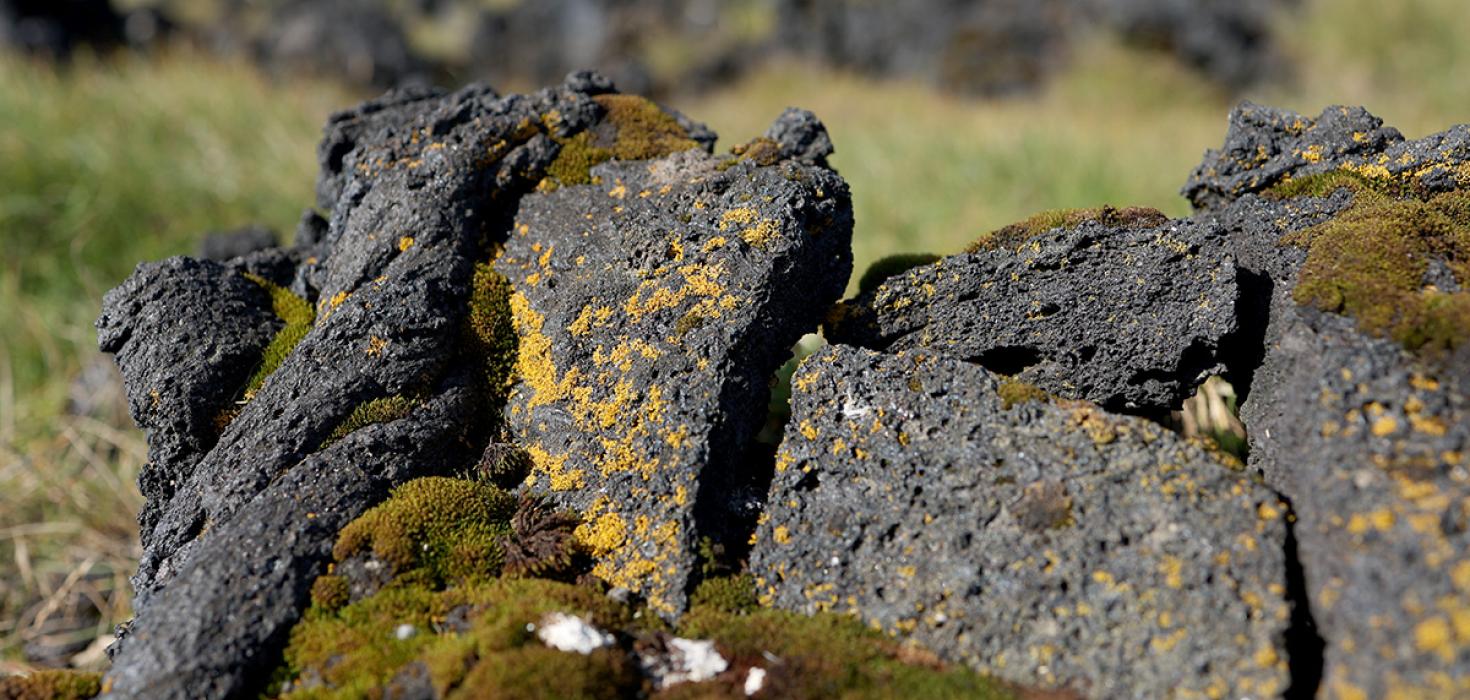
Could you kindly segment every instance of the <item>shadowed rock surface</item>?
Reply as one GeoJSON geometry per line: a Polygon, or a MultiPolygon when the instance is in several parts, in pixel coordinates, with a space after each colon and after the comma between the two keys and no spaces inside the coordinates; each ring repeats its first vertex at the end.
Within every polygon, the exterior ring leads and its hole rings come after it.
{"type": "Polygon", "coordinates": [[[845,303],[825,327],[830,341],[887,351],[926,349],[974,362],[1061,396],[1091,400],[1114,410],[1167,410],[1180,404],[1207,375],[1223,370],[1223,352],[1240,329],[1236,306],[1242,294],[1234,261],[1224,246],[1224,230],[1211,220],[1165,221],[1161,215],[1140,227],[1086,220],[1072,227],[1047,228],[968,253],[952,256],[892,277],[873,290],[845,303]]]}
{"type": "Polygon", "coordinates": [[[751,561],[763,602],[798,611],[849,610],[885,629],[916,639],[945,657],[1020,683],[1077,689],[1090,697],[1160,697],[1221,692],[1228,697],[1276,695],[1287,686],[1286,508],[1272,492],[1200,448],[1142,419],[1112,416],[1085,402],[1019,402],[1007,409],[996,377],[980,367],[920,351],[885,354],[833,345],[806,359],[793,377],[793,417],[777,458],[777,472],[751,561]]]}
{"type": "Polygon", "coordinates": [[[696,545],[701,536],[742,545],[765,489],[759,468],[745,461],[744,447],[763,424],[770,379],[801,335],[814,329],[851,274],[851,207],[846,185],[834,172],[817,165],[831,150],[825,131],[810,113],[789,112],[767,135],[778,151],[769,165],[688,151],[647,163],[611,163],[591,169],[592,184],[569,186],[523,199],[514,232],[496,266],[514,285],[511,305],[520,339],[519,383],[509,401],[507,423],[534,460],[527,488],[550,491],[555,500],[584,512],[583,537],[592,545],[600,578],[645,596],[653,610],[672,617],[684,609],[684,595],[696,568],[696,545]]]}

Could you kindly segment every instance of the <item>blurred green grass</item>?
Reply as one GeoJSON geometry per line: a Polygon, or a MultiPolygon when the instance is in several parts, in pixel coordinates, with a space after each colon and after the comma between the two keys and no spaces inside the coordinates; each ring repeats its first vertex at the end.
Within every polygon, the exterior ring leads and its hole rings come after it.
{"type": "MultiPolygon", "coordinates": [[[[178,51],[154,56],[80,61],[64,71],[17,58],[0,58],[0,350],[0,639],[0,659],[17,656],[20,642],[46,605],[91,584],[104,609],[96,631],[127,615],[125,575],[135,554],[136,472],[146,455],[140,438],[115,404],[107,415],[69,416],[63,410],[68,383],[97,356],[92,325],[104,292],[121,281],[137,262],[192,252],[202,232],[262,221],[288,233],[303,207],[311,205],[316,141],[325,115],[362,97],[325,83],[272,83],[245,66],[178,51]]],[[[851,183],[855,206],[857,275],[874,259],[895,252],[953,253],[980,234],[1047,208],[1146,204],[1180,216],[1189,210],[1176,191],[1204,150],[1221,142],[1232,101],[1167,59],[1100,40],[1077,48],[1070,70],[1033,95],[989,102],[947,97],[913,83],[874,80],[784,62],[770,66],[717,93],[672,101],[673,105],[719,130],[722,149],[756,135],[788,104],[810,108],[826,122],[838,150],[832,162],[851,183]]],[[[1363,104],[1413,138],[1470,118],[1470,17],[1459,0],[1314,0],[1281,20],[1289,73],[1247,97],[1313,114],[1329,104],[1363,104]]]]}

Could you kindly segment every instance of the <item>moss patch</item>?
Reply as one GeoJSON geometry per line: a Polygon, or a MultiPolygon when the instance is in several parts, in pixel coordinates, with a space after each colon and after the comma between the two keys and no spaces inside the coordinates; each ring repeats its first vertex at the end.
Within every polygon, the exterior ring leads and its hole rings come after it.
{"type": "Polygon", "coordinates": [[[511,532],[510,521],[517,507],[516,498],[493,486],[470,481],[440,477],[428,477],[411,481],[397,488],[388,500],[370,510],[342,530],[333,552],[335,560],[342,563],[357,554],[370,553],[376,559],[389,565],[396,575],[417,574],[414,578],[429,586],[441,586],[457,581],[494,577],[499,574],[504,555],[497,540],[511,532]]]}
{"type": "Polygon", "coordinates": [[[1300,304],[1351,317],[1365,333],[1395,340],[1409,350],[1428,357],[1440,357],[1470,341],[1470,223],[1470,194],[1458,191],[1439,194],[1426,199],[1395,197],[1395,188],[1354,173],[1340,171],[1289,182],[1276,190],[1278,196],[1326,194],[1342,186],[1354,190],[1353,203],[1333,219],[1283,238],[1283,243],[1307,248],[1308,254],[1292,296],[1300,304]],[[1457,291],[1442,290],[1425,278],[1436,264],[1453,277],[1457,291]]]}
{"type": "Polygon", "coordinates": [[[900,644],[848,617],[826,612],[815,617],[760,609],[748,574],[707,578],[691,596],[692,606],[678,629],[669,629],[657,615],[607,596],[601,585],[495,575],[518,567],[524,576],[547,572],[546,562],[563,561],[545,552],[565,554],[576,519],[527,498],[518,502],[497,488],[476,482],[427,477],[399,487],[390,499],[344,528],[334,554],[339,564],[368,551],[392,568],[392,579],[373,593],[354,601],[348,575],[332,571],[315,581],[312,607],[292,631],[280,677],[285,698],[350,698],[382,696],[385,688],[414,674],[444,698],[627,698],[744,697],[743,687],[752,667],[766,672],[765,697],[893,697],[901,693],[925,697],[1012,698],[1006,687],[962,668],[946,666],[928,653],[900,644]],[[670,635],[713,640],[730,669],[708,681],[656,689],[640,670],[639,654],[660,653],[670,635]],[[612,637],[608,644],[586,655],[547,648],[536,632],[550,613],[577,616],[612,637]],[[533,555],[508,554],[518,548],[533,555]]]}
{"type": "Polygon", "coordinates": [[[1156,209],[1145,207],[1130,207],[1118,208],[1104,206],[1093,208],[1063,209],[1046,211],[983,235],[965,249],[968,253],[1005,248],[1021,244],[1054,229],[1071,229],[1090,222],[1096,222],[1112,228],[1139,229],[1156,227],[1167,222],[1169,217],[1156,209]]]}
{"type": "Polygon", "coordinates": [[[645,160],[699,147],[675,118],[649,99],[632,95],[608,94],[592,98],[606,111],[601,124],[596,128],[568,137],[551,136],[561,145],[561,150],[547,171],[547,177],[541,185],[544,190],[560,186],[592,183],[590,169],[598,164],[615,158],[621,160],[645,160]]]}
{"type": "Polygon", "coordinates": [[[859,279],[859,294],[865,293],[877,289],[884,281],[914,268],[934,263],[940,259],[938,255],[923,253],[908,253],[891,255],[880,259],[871,264],[859,279]]]}
{"type": "Polygon", "coordinates": [[[285,656],[297,679],[287,697],[320,698],[364,697],[390,681],[405,665],[422,662],[438,695],[459,698],[492,697],[585,697],[579,693],[546,696],[543,691],[576,691],[592,680],[607,685],[612,697],[635,694],[641,682],[630,660],[612,650],[587,657],[546,649],[535,636],[535,625],[553,611],[582,617],[602,629],[631,628],[635,621],[630,610],[591,588],[537,579],[494,579],[437,591],[421,586],[393,586],[334,612],[314,607],[294,630],[285,656]],[[486,688],[499,689],[501,694],[484,694],[486,688]]]}
{"type": "Polygon", "coordinates": [[[1005,377],[1000,381],[997,391],[1003,402],[1003,407],[1007,410],[1017,405],[1032,402],[1045,402],[1051,399],[1052,395],[1036,386],[1012,377],[1005,377]]]}
{"type": "Polygon", "coordinates": [[[337,427],[320,446],[324,448],[340,440],[353,432],[369,425],[394,421],[405,417],[421,403],[418,399],[397,395],[365,401],[356,407],[352,413],[337,427]]]}
{"type": "MultiPolygon", "coordinates": [[[[948,698],[1012,698],[1014,693],[1000,683],[962,668],[943,664],[932,654],[896,641],[850,617],[834,613],[805,616],[789,612],[727,604],[742,599],[727,589],[749,581],[741,577],[719,586],[721,594],[706,593],[702,598],[728,601],[725,605],[705,603],[694,606],[683,619],[678,633],[688,638],[710,638],[735,669],[759,667],[768,673],[762,691],[764,697],[806,697],[887,698],[897,697],[948,698]]],[[[675,686],[657,697],[666,698],[739,696],[744,673],[737,673],[708,682],[675,686]]]]}
{"type": "Polygon", "coordinates": [[[257,275],[245,272],[245,277],[263,288],[270,296],[273,311],[285,324],[276,334],[263,352],[260,364],[247,382],[244,394],[246,400],[251,399],[270,375],[274,373],[309,331],[315,320],[315,311],[309,303],[283,287],[257,275]]]}
{"type": "Polygon", "coordinates": [[[22,676],[0,677],[0,697],[9,700],[81,700],[97,696],[101,691],[101,674],[62,670],[45,670],[22,676]]]}
{"type": "Polygon", "coordinates": [[[514,328],[509,300],[512,290],[511,283],[488,263],[480,263],[475,266],[464,335],[470,354],[480,360],[489,403],[498,408],[504,405],[513,383],[519,338],[514,328]]]}

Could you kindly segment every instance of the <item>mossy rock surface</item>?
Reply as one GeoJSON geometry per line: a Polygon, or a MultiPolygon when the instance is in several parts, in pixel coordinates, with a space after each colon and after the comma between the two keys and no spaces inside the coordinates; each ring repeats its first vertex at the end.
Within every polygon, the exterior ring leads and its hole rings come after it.
{"type": "Polygon", "coordinates": [[[959,667],[946,665],[916,647],[902,645],[848,617],[829,613],[812,617],[754,607],[748,577],[710,580],[694,596],[697,601],[678,628],[667,628],[656,619],[606,596],[600,588],[534,579],[483,580],[436,591],[417,582],[397,581],[370,597],[333,611],[314,607],[292,633],[282,698],[347,698],[371,696],[414,676],[438,698],[526,698],[678,698],[745,697],[744,687],[752,669],[763,678],[759,697],[821,698],[825,697],[880,698],[916,693],[918,697],[1012,698],[1012,688],[959,667]],[[728,668],[708,680],[659,686],[641,668],[673,636],[712,640],[728,668]],[[574,616],[607,636],[604,645],[585,654],[552,648],[539,637],[536,630],[555,615],[574,616]]]}
{"type": "Polygon", "coordinates": [[[23,675],[0,677],[0,698],[7,700],[87,700],[100,694],[102,690],[101,675],[96,673],[62,670],[42,670],[23,675]]]}

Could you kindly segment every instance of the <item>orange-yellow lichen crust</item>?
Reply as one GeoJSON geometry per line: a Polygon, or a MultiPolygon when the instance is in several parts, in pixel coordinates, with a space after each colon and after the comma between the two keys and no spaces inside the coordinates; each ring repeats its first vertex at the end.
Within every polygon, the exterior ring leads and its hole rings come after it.
{"type": "Polygon", "coordinates": [[[335,560],[342,562],[359,553],[368,553],[400,575],[411,570],[420,570],[425,581],[440,584],[462,580],[498,576],[503,559],[499,539],[510,534],[510,520],[517,506],[516,498],[493,486],[470,481],[440,477],[427,477],[408,482],[397,488],[388,500],[370,510],[342,530],[333,552],[335,560]]]}
{"type": "MultiPolygon", "coordinates": [[[[542,230],[537,217],[518,222],[497,265],[516,286],[508,302],[519,341],[515,373],[518,381],[507,407],[507,419],[533,462],[528,488],[572,493],[585,513],[580,535],[597,560],[596,574],[612,584],[641,592],[659,614],[678,614],[684,581],[673,579],[687,562],[692,545],[688,519],[696,496],[698,470],[708,462],[710,419],[684,420],[673,407],[687,404],[718,405],[720,388],[711,378],[716,368],[734,361],[696,343],[707,328],[748,322],[753,291],[734,287],[732,271],[767,265],[804,234],[800,222],[780,219],[781,201],[708,192],[697,186],[699,177],[728,177],[715,170],[695,168],[694,184],[684,174],[635,185],[619,176],[596,186],[591,200],[586,189],[549,193],[548,198],[564,197],[589,221],[648,214],[657,206],[679,207],[671,230],[649,232],[660,255],[630,263],[622,259],[590,261],[574,235],[553,244],[561,219],[542,230]],[[577,298],[573,312],[556,306],[581,287],[616,290],[577,298]],[[576,436],[570,439],[542,439],[546,415],[565,422],[552,431],[576,436]],[[561,314],[555,324],[547,318],[552,307],[561,314]]],[[[661,172],[662,161],[648,166],[647,173],[661,172]]]]}
{"type": "Polygon", "coordinates": [[[9,700],[83,700],[97,696],[103,690],[100,674],[68,670],[42,670],[23,675],[0,677],[0,697],[9,700]]]}
{"type": "Polygon", "coordinates": [[[1445,356],[1470,340],[1470,218],[1470,193],[1458,190],[1418,199],[1402,181],[1384,174],[1345,169],[1289,181],[1275,189],[1277,196],[1324,195],[1342,186],[1354,190],[1351,206],[1322,224],[1289,235],[1283,242],[1307,248],[1309,254],[1292,295],[1298,303],[1353,317],[1362,331],[1397,341],[1407,349],[1431,356],[1445,356]],[[1426,273],[1434,261],[1441,261],[1451,274],[1458,289],[1443,289],[1426,280],[1426,273]]]}

